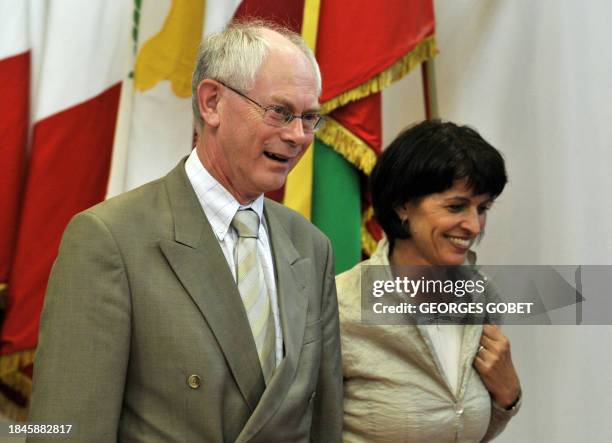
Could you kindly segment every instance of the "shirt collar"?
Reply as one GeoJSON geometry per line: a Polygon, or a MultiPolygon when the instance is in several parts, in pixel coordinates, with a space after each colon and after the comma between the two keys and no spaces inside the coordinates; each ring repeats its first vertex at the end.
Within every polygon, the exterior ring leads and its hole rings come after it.
{"type": "Polygon", "coordinates": [[[204,212],[213,230],[219,241],[223,241],[228,231],[234,216],[239,209],[251,209],[257,214],[260,219],[260,226],[264,225],[263,213],[264,201],[264,196],[260,195],[258,198],[246,205],[241,205],[228,190],[223,187],[203,166],[194,148],[185,164],[185,169],[188,177],[195,191],[204,212]]]}

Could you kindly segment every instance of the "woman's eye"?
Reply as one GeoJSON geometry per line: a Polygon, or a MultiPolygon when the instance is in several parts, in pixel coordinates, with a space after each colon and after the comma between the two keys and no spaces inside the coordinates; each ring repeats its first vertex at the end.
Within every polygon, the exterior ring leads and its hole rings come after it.
{"type": "Polygon", "coordinates": [[[461,212],[463,210],[464,206],[462,205],[456,204],[458,205],[448,205],[447,208],[450,212],[455,213],[461,212]]]}
{"type": "Polygon", "coordinates": [[[489,210],[491,206],[489,205],[483,205],[485,206],[481,206],[478,208],[478,212],[479,214],[483,214],[485,213],[489,210]]]}

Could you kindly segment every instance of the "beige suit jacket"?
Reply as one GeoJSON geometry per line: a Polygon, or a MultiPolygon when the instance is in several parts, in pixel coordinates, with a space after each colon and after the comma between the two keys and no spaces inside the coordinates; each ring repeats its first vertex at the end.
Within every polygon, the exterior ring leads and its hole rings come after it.
{"type": "Polygon", "coordinates": [[[506,411],[495,405],[473,365],[482,332],[482,325],[465,325],[459,359],[460,376],[457,393],[453,391],[427,332],[423,325],[377,325],[362,323],[361,280],[363,267],[379,266],[393,278],[389,268],[387,239],[382,239],[372,257],[337,277],[341,330],[345,397],[344,402],[344,430],[343,441],[347,443],[376,442],[392,443],[399,442],[421,443],[472,442],[491,440],[503,430],[508,422],[518,411],[518,405],[513,411],[506,411]]]}
{"type": "Polygon", "coordinates": [[[302,217],[275,202],[266,200],[265,213],[274,259],[285,355],[266,389],[249,323],[232,274],[186,175],[183,161],[165,177],[98,205],[76,216],[67,227],[48,287],[41,323],[39,346],[35,363],[31,421],[75,424],[72,436],[76,441],[273,442],[340,441],[342,417],[342,388],[338,318],[332,252],[328,239],[302,217]]]}

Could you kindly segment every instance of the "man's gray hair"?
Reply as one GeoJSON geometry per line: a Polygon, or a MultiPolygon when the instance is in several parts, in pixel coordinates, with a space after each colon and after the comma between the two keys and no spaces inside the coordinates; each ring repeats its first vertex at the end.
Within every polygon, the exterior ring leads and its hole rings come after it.
{"type": "Polygon", "coordinates": [[[264,33],[266,29],[275,31],[283,36],[299,48],[311,63],[317,82],[317,95],[321,94],[321,76],[318,64],[312,51],[299,35],[285,28],[268,22],[251,20],[243,22],[232,22],[223,31],[206,36],[200,46],[198,57],[192,80],[192,105],[197,132],[201,132],[204,123],[199,110],[197,88],[201,81],[205,79],[211,79],[220,81],[241,91],[248,91],[253,85],[257,73],[269,51],[269,44],[264,33]]]}

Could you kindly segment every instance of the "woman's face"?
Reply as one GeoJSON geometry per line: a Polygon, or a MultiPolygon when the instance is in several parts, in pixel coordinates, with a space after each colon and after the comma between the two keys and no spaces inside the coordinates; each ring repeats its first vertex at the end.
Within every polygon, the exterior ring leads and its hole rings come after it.
{"type": "Polygon", "coordinates": [[[486,213],[492,203],[492,199],[488,194],[474,195],[464,180],[456,181],[452,187],[443,192],[428,195],[415,202],[410,202],[397,210],[398,216],[403,220],[407,220],[411,235],[409,239],[396,241],[396,247],[401,249],[400,253],[404,263],[418,265],[460,265],[464,263],[466,254],[476,239],[483,231],[486,221],[486,213]]]}

